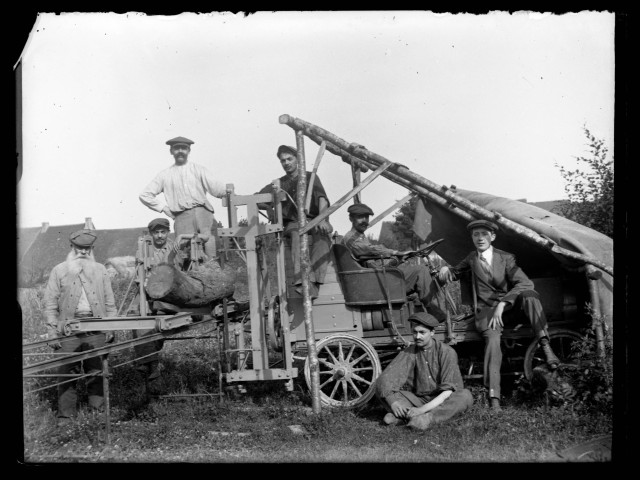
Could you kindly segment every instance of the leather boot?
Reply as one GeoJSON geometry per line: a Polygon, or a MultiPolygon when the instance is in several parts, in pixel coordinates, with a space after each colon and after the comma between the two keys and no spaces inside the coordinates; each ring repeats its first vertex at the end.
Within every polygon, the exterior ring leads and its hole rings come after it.
{"type": "Polygon", "coordinates": [[[560,361],[557,356],[553,352],[549,343],[545,343],[547,344],[541,345],[546,358],[546,362],[550,369],[553,370],[557,369],[558,365],[559,365],[560,361]]]}

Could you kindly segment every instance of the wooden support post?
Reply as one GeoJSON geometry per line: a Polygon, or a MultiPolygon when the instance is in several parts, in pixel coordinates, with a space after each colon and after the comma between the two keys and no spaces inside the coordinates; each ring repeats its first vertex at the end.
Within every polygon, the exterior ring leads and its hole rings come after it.
{"type": "Polygon", "coordinates": [[[303,228],[302,224],[299,233],[302,236],[309,231],[334,212],[367,186],[392,165],[389,161],[378,168],[356,187],[342,197],[316,217],[307,223],[303,228]]]}
{"type": "Polygon", "coordinates": [[[313,187],[320,162],[322,159],[326,146],[326,142],[322,141],[311,173],[309,183],[307,187],[307,191],[304,210],[307,215],[309,214],[310,205],[313,191],[313,187]]]}
{"type": "MultiPolygon", "coordinates": [[[[360,184],[361,178],[361,171],[359,167],[358,167],[354,164],[351,165],[352,177],[352,184],[354,188],[358,186],[360,184]]],[[[353,197],[354,203],[355,204],[362,203],[361,198],[359,193],[358,193],[353,197]]]]}
{"type": "MultiPolygon", "coordinates": [[[[593,265],[613,276],[613,268],[601,261],[593,257],[563,248],[529,228],[504,217],[496,212],[490,211],[460,196],[446,186],[440,186],[421,176],[412,172],[402,164],[394,164],[393,172],[411,183],[422,187],[463,209],[473,213],[476,217],[492,221],[505,229],[542,247],[556,254],[593,265]]],[[[315,137],[327,141],[327,150],[332,142],[337,148],[341,157],[346,152],[365,164],[369,163],[379,167],[390,161],[386,158],[368,150],[360,145],[347,142],[326,130],[302,120],[286,115],[281,115],[278,121],[282,124],[287,124],[297,132],[302,132],[311,138],[315,137]]]]}
{"type": "Polygon", "coordinates": [[[312,401],[312,411],[317,414],[321,412],[320,392],[319,381],[319,365],[317,354],[310,295],[309,289],[310,264],[308,238],[302,231],[307,224],[306,214],[304,212],[304,207],[306,187],[306,169],[304,151],[304,137],[301,131],[296,131],[296,140],[298,167],[298,181],[297,196],[296,200],[298,212],[298,220],[300,228],[300,257],[302,280],[304,315],[305,328],[308,352],[308,359],[310,370],[312,401]]]}
{"type": "Polygon", "coordinates": [[[111,443],[110,415],[109,382],[108,380],[109,376],[108,357],[109,356],[105,355],[102,358],[103,396],[104,400],[105,429],[106,440],[106,444],[110,445],[111,443]]]}
{"type": "Polygon", "coordinates": [[[367,228],[370,228],[384,218],[390,213],[405,204],[415,194],[411,193],[404,197],[400,200],[396,202],[390,207],[372,219],[367,228]]]}
{"type": "Polygon", "coordinates": [[[604,320],[602,317],[600,306],[600,300],[598,288],[598,281],[602,274],[593,267],[588,264],[585,269],[586,277],[588,283],[592,312],[592,327],[596,336],[596,348],[597,356],[602,359],[605,357],[604,337],[603,326],[604,320]]]}

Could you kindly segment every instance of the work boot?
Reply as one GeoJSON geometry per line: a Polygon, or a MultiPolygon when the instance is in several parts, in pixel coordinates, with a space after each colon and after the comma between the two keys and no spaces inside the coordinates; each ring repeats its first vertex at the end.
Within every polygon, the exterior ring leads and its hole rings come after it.
{"type": "Polygon", "coordinates": [[[491,397],[490,400],[490,406],[491,410],[495,412],[499,412],[503,409],[501,409],[500,401],[499,399],[495,397],[491,397]]]}
{"type": "Polygon", "coordinates": [[[553,370],[557,369],[560,362],[557,356],[553,352],[549,343],[545,343],[547,344],[541,345],[546,358],[546,362],[549,368],[553,370]]]}
{"type": "Polygon", "coordinates": [[[400,423],[400,419],[396,417],[393,413],[389,412],[384,416],[383,421],[386,425],[390,425],[390,426],[399,424],[400,423]]]}
{"type": "Polygon", "coordinates": [[[410,428],[414,430],[421,430],[423,431],[428,429],[433,422],[433,416],[431,412],[426,413],[422,414],[415,417],[411,418],[407,425],[410,428]]]}

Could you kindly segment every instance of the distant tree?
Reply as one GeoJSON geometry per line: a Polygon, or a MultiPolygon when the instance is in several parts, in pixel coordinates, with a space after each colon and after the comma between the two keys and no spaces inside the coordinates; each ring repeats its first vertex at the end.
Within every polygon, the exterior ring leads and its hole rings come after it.
{"type": "Polygon", "coordinates": [[[590,157],[576,157],[580,165],[574,170],[568,170],[556,163],[565,182],[565,191],[568,196],[568,201],[557,207],[554,211],[567,218],[611,237],[613,236],[614,180],[614,172],[613,159],[608,159],[608,149],[605,145],[603,140],[596,138],[584,125],[583,129],[588,141],[590,152],[590,157]]]}
{"type": "Polygon", "coordinates": [[[393,233],[395,237],[396,244],[395,248],[399,250],[406,250],[415,249],[420,242],[412,230],[418,196],[415,196],[405,203],[394,216],[395,220],[391,227],[393,233]]]}

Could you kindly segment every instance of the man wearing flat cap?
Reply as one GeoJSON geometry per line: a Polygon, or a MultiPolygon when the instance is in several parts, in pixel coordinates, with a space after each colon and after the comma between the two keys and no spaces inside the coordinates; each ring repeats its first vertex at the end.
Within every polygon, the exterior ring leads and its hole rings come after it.
{"type": "MultiPolygon", "coordinates": [[[[286,192],[286,198],[281,204],[284,230],[283,234],[291,247],[291,259],[293,266],[293,283],[298,286],[295,290],[301,294],[300,248],[295,240],[299,227],[297,205],[298,175],[297,150],[291,146],[280,145],[277,151],[277,156],[286,175],[279,178],[280,188],[286,192]]],[[[320,287],[324,282],[330,255],[331,240],[330,236],[333,229],[327,217],[308,233],[310,261],[311,265],[310,282],[310,296],[313,298],[317,297],[320,287]]],[[[313,185],[309,185],[311,177],[311,172],[306,172],[307,180],[307,191],[311,190],[311,199],[306,217],[309,222],[329,207],[329,201],[320,179],[316,174],[313,185]]],[[[273,189],[272,183],[262,188],[259,193],[271,193],[273,189]]]]}
{"type": "MultiPolygon", "coordinates": [[[[170,227],[170,223],[168,219],[160,217],[154,219],[148,223],[148,230],[151,237],[151,259],[155,265],[172,262],[178,267],[179,261],[171,256],[171,252],[176,253],[176,246],[173,241],[169,239],[170,227]]],[[[158,340],[134,346],[134,351],[137,358],[144,357],[139,360],[137,369],[145,376],[147,390],[151,392],[158,390],[160,374],[158,352],[162,350],[164,342],[163,340],[158,340]]],[[[131,301],[132,309],[127,312],[128,314],[140,315],[139,294],[131,301]]],[[[156,328],[145,330],[133,330],[133,338],[138,338],[156,333],[156,328]]]]}
{"type": "MultiPolygon", "coordinates": [[[[44,294],[44,315],[47,327],[49,344],[56,350],[66,353],[85,351],[104,346],[106,338],[103,332],[92,332],[80,333],[72,337],[65,337],[63,329],[66,323],[74,319],[92,317],[112,317],[117,315],[110,278],[105,267],[94,260],[93,247],[97,236],[94,230],[83,229],[72,233],[70,237],[71,250],[65,261],[55,266],[50,274],[44,294]]],[[[58,388],[58,423],[66,423],[76,416],[77,394],[74,381],[60,384],[58,388]]],[[[89,408],[101,409],[103,405],[103,381],[101,376],[91,376],[86,379],[89,408]]],[[[99,356],[75,363],[61,366],[58,371],[61,375],[78,374],[83,368],[85,373],[102,371],[102,363],[99,356]]],[[[64,381],[69,378],[61,377],[64,381]]]]}
{"type": "Polygon", "coordinates": [[[473,397],[469,390],[464,388],[456,351],[450,346],[435,338],[434,332],[439,323],[437,319],[427,312],[417,312],[409,317],[415,342],[399,353],[377,379],[374,393],[388,412],[383,420],[386,425],[398,425],[405,422],[408,427],[417,430],[426,430],[431,426],[448,420],[457,414],[464,411],[473,404],[473,397]]]}
{"type": "Polygon", "coordinates": [[[204,252],[211,259],[216,256],[216,250],[215,237],[212,233],[212,226],[217,225],[214,216],[214,209],[206,194],[222,199],[226,193],[225,185],[216,179],[209,169],[199,164],[187,161],[193,141],[184,137],[175,137],[166,142],[170,147],[170,152],[174,159],[174,164],[163,170],[147,185],[139,196],[142,203],[152,210],[163,213],[174,220],[174,229],[176,236],[199,234],[205,237],[204,252]],[[166,205],[162,205],[157,197],[160,193],[164,193],[166,205]]]}
{"type": "Polygon", "coordinates": [[[347,209],[352,226],[351,230],[344,235],[342,242],[349,250],[354,259],[364,266],[373,268],[383,266],[390,266],[397,267],[403,274],[407,293],[416,292],[421,303],[427,311],[444,319],[444,313],[437,305],[435,301],[437,292],[427,265],[412,265],[408,263],[401,263],[403,259],[411,251],[400,251],[388,248],[380,244],[372,244],[365,234],[369,224],[369,217],[374,214],[370,207],[362,203],[356,203],[347,209]],[[363,260],[362,257],[373,257],[379,257],[375,260],[369,259],[363,260]]]}
{"type": "Polygon", "coordinates": [[[553,352],[549,343],[546,317],[533,283],[517,264],[513,254],[494,248],[492,244],[496,238],[498,227],[495,223],[482,219],[473,221],[466,225],[476,249],[454,267],[442,266],[438,275],[442,282],[456,281],[463,274],[470,272],[472,277],[471,283],[473,291],[475,319],[475,326],[485,340],[484,369],[484,382],[487,389],[491,409],[500,410],[500,369],[502,361],[502,353],[500,343],[504,322],[523,315],[529,321],[546,357],[546,362],[551,369],[557,368],[559,361],[553,352]]]}

